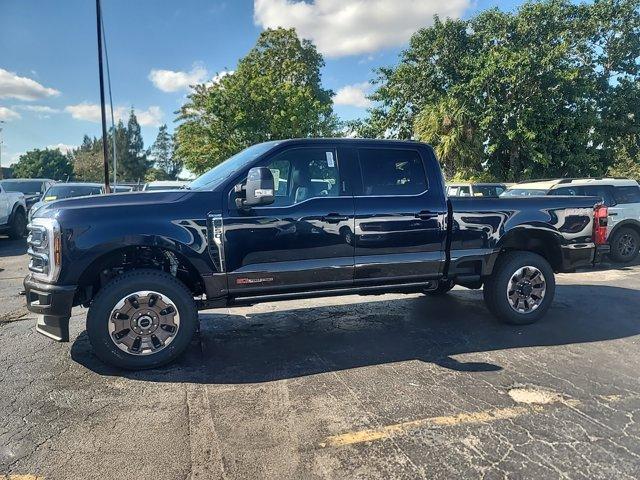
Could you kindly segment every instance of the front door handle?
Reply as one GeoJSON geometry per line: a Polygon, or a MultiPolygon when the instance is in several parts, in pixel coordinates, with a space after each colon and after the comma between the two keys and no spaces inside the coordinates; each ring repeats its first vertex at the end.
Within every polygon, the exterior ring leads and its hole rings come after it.
{"type": "Polygon", "coordinates": [[[320,218],[323,221],[329,223],[338,223],[342,221],[346,221],[350,218],[349,217],[335,213],[330,213],[320,218]]]}
{"type": "Polygon", "coordinates": [[[435,218],[439,215],[438,214],[430,211],[425,210],[415,214],[415,218],[418,218],[423,220],[427,220],[435,218]]]}

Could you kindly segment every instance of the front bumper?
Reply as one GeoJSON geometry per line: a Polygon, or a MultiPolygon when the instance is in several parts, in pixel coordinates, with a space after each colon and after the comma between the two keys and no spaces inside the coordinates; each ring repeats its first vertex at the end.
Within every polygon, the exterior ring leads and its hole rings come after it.
{"type": "Polygon", "coordinates": [[[36,331],[57,341],[64,342],[69,341],[69,321],[74,298],[77,288],[76,286],[65,286],[48,284],[34,280],[30,274],[24,281],[25,293],[28,311],[38,314],[38,320],[36,326],[36,331]]]}

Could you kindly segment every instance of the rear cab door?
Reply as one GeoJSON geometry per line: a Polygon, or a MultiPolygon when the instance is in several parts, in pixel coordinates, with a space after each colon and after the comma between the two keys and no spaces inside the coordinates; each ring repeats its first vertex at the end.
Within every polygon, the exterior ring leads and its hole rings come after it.
{"type": "Polygon", "coordinates": [[[445,262],[447,205],[442,175],[432,150],[424,144],[406,142],[378,142],[374,143],[364,143],[353,152],[355,165],[359,171],[354,184],[355,230],[355,275],[354,282],[356,286],[415,283],[437,278],[442,275],[445,262]]]}

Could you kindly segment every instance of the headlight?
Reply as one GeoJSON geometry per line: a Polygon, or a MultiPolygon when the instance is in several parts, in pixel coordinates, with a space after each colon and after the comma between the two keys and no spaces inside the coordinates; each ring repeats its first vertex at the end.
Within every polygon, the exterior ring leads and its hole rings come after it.
{"type": "Polygon", "coordinates": [[[55,282],[59,275],[61,267],[61,236],[59,224],[54,218],[36,218],[28,225],[29,233],[27,241],[29,247],[27,252],[30,257],[29,265],[29,269],[33,274],[34,278],[50,283],[55,282]]]}

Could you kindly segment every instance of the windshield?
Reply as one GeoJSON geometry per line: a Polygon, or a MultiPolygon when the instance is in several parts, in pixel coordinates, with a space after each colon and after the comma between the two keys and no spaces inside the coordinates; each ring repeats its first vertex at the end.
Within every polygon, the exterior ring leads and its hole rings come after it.
{"type": "Polygon", "coordinates": [[[545,196],[548,190],[538,189],[512,188],[514,189],[508,189],[503,193],[499,196],[506,197],[518,197],[539,196],[545,196]]]}
{"type": "Polygon", "coordinates": [[[266,142],[249,147],[219,164],[193,181],[190,185],[190,189],[207,190],[213,190],[218,187],[220,183],[249,165],[255,159],[275,146],[279,142],[266,142]]]}
{"type": "Polygon", "coordinates": [[[54,185],[47,190],[44,196],[44,201],[50,201],[60,199],[101,194],[101,187],[86,185],[67,185],[63,184],[61,185],[54,185]]]}
{"type": "Polygon", "coordinates": [[[42,191],[43,181],[8,181],[6,182],[2,182],[2,185],[5,190],[9,192],[20,192],[24,194],[40,194],[42,191]]]}

